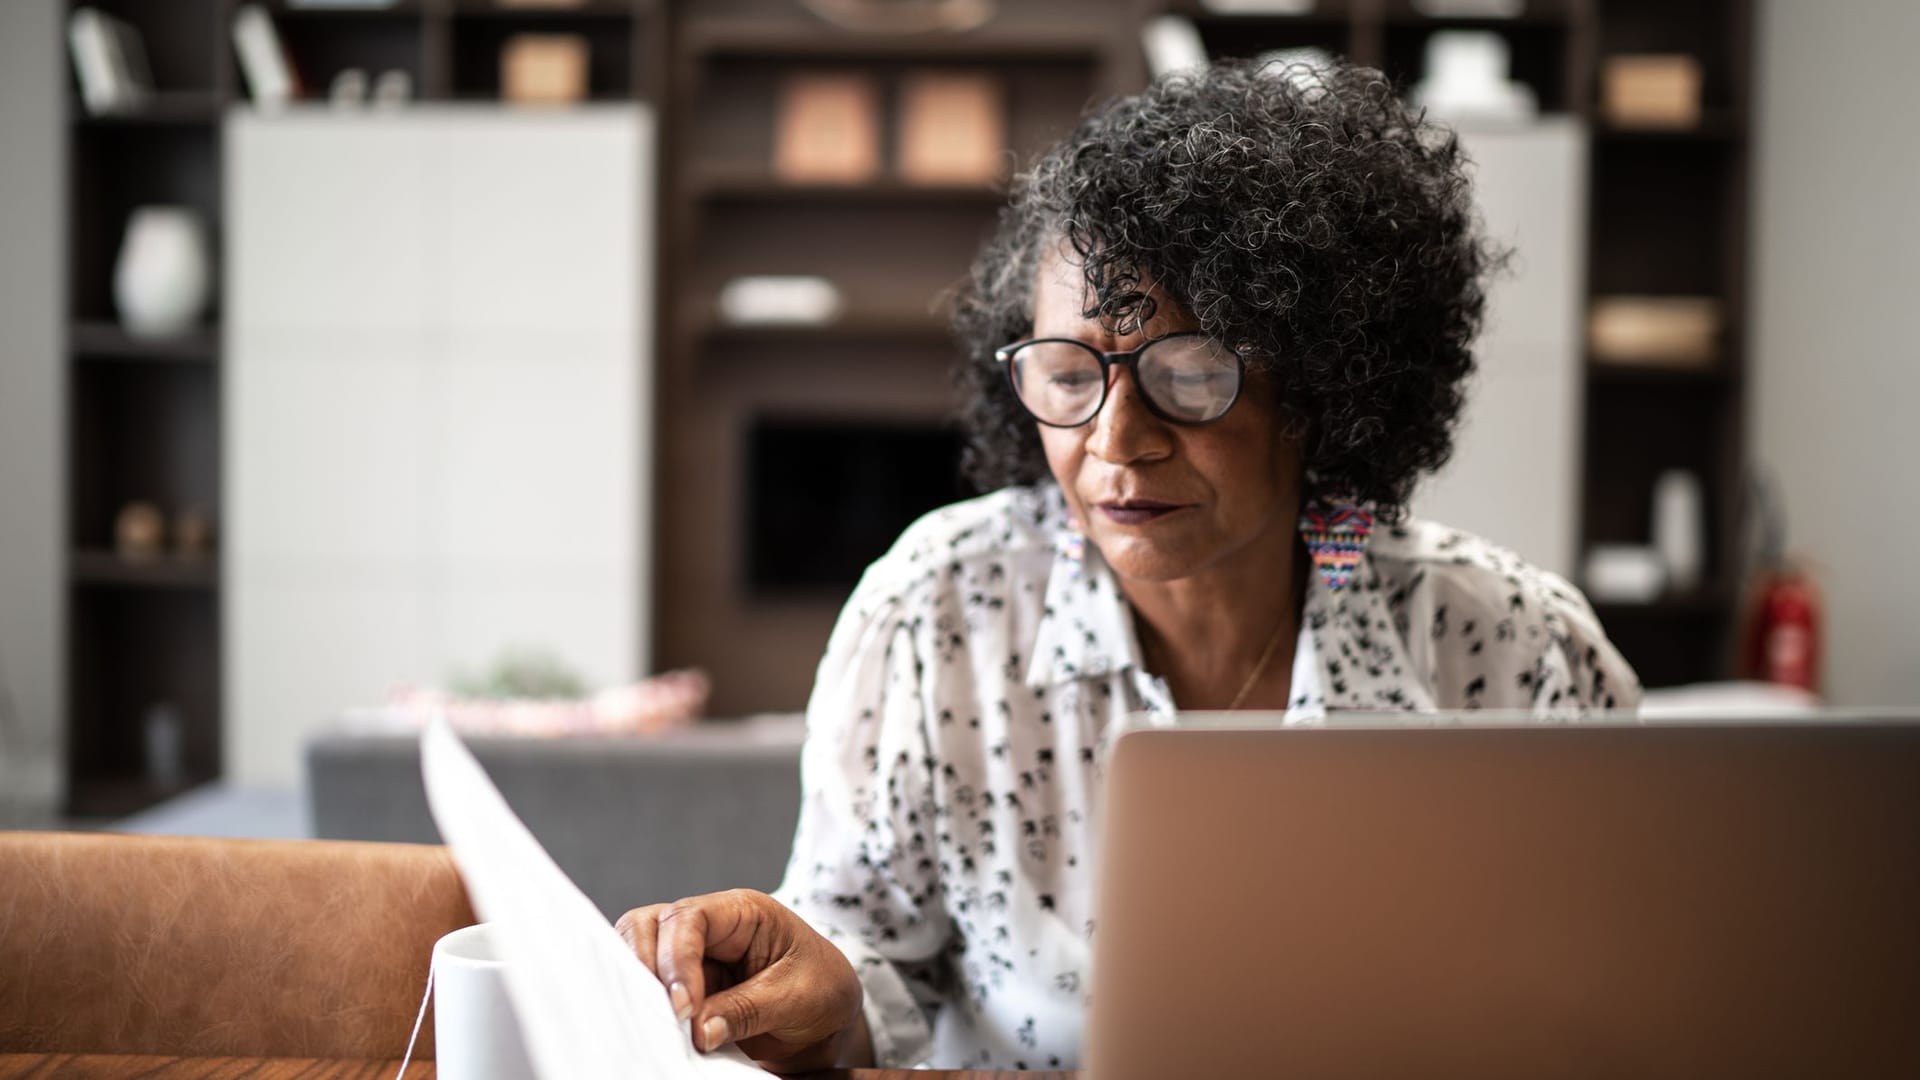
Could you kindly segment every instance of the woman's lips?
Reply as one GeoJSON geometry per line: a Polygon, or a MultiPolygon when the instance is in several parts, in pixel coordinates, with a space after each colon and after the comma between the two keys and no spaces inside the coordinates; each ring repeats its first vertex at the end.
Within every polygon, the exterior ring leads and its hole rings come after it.
{"type": "Polygon", "coordinates": [[[1096,507],[1109,521],[1124,525],[1138,525],[1153,521],[1184,508],[1183,505],[1143,499],[1129,499],[1097,503],[1096,507]]]}

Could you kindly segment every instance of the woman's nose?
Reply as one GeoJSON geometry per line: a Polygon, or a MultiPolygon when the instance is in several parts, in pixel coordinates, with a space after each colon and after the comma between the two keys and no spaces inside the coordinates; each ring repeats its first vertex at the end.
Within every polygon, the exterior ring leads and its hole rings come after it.
{"type": "Polygon", "coordinates": [[[1117,364],[1109,369],[1109,383],[1105,402],[1090,423],[1086,446],[1088,452],[1111,464],[1127,464],[1164,457],[1171,448],[1171,436],[1166,424],[1149,410],[1140,394],[1137,381],[1132,371],[1117,364]]]}

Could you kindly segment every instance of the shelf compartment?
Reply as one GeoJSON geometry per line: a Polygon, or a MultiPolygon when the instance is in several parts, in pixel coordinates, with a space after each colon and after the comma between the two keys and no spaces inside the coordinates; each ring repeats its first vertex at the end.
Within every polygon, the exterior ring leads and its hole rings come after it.
{"type": "Polygon", "coordinates": [[[1569,85],[1570,31],[1564,20],[1484,19],[1471,21],[1421,18],[1388,23],[1384,33],[1384,70],[1397,89],[1406,94],[1418,84],[1423,74],[1428,41],[1435,33],[1456,30],[1476,30],[1495,34],[1505,40],[1509,49],[1509,78],[1531,88],[1541,113],[1560,113],[1574,109],[1576,100],[1569,85]]]}
{"type": "Polygon", "coordinates": [[[154,784],[147,777],[145,722],[150,709],[166,704],[178,712],[185,779],[192,783],[216,776],[220,764],[219,611],[218,595],[208,590],[87,588],[73,590],[69,603],[69,723],[67,733],[69,811],[81,817],[119,817],[185,789],[154,784]]]}
{"type": "Polygon", "coordinates": [[[1596,21],[1598,33],[1593,64],[1598,77],[1608,57],[1621,54],[1684,53],[1700,61],[1702,73],[1701,102],[1708,111],[1744,112],[1748,96],[1744,42],[1752,0],[1694,0],[1679,5],[1668,0],[1606,0],[1596,21]]]}
{"type": "Polygon", "coordinates": [[[1600,140],[1594,148],[1590,238],[1590,285],[1593,295],[1636,294],[1727,297],[1740,264],[1728,258],[1726,240],[1744,225],[1735,215],[1742,176],[1739,157],[1710,142],[1671,139],[1645,140],[1600,140]]]}
{"type": "Polygon", "coordinates": [[[935,425],[769,415],[754,418],[746,435],[745,583],[752,596],[771,597],[851,588],[868,565],[887,551],[907,526],[926,512],[966,497],[960,474],[961,435],[951,428],[935,425]],[[804,544],[792,543],[791,526],[801,520],[813,521],[823,530],[804,544]]]}
{"type": "Polygon", "coordinates": [[[454,97],[464,100],[499,100],[501,96],[501,54],[508,40],[522,34],[548,34],[582,38],[587,45],[587,99],[597,101],[630,100],[640,96],[634,59],[636,51],[634,22],[628,13],[599,10],[568,11],[520,10],[498,12],[503,17],[471,17],[463,11],[452,25],[452,86],[454,97]]]}
{"type": "Polygon", "coordinates": [[[69,536],[77,549],[110,549],[116,516],[125,504],[136,499],[152,502],[168,515],[191,506],[219,521],[219,422],[217,370],[211,365],[195,364],[79,365],[71,370],[69,536]]]}
{"type": "Polygon", "coordinates": [[[69,216],[69,305],[76,322],[112,322],[116,311],[112,295],[113,273],[133,210],[151,204],[182,205],[192,209],[209,231],[208,247],[217,254],[221,201],[217,125],[88,124],[72,128],[70,201],[74,211],[69,216]]]}
{"type": "Polygon", "coordinates": [[[388,70],[404,70],[411,78],[416,98],[427,96],[435,89],[426,81],[425,22],[417,9],[279,9],[272,12],[276,28],[299,79],[301,100],[326,101],[334,79],[343,71],[354,67],[365,71],[370,82],[388,70]]]}
{"type": "MultiPolygon", "coordinates": [[[[1078,58],[1068,63],[1002,65],[888,62],[867,66],[880,87],[880,125],[881,175],[885,177],[895,156],[899,117],[895,97],[900,78],[910,73],[931,68],[960,67],[992,76],[1003,88],[1004,143],[1012,161],[1025,162],[1072,129],[1088,100],[1096,93],[1096,64],[1078,58]]],[[[752,170],[768,174],[775,149],[777,118],[787,78],[822,69],[812,62],[768,63],[726,58],[704,67],[698,101],[687,106],[686,155],[699,171],[712,169],[734,174],[752,170]]]]}
{"type": "MultiPolygon", "coordinates": [[[[222,21],[226,15],[229,0],[174,0],[168,3],[157,3],[152,0],[86,0],[88,5],[129,24],[138,33],[156,91],[165,98],[179,92],[216,96],[220,88],[222,62],[229,44],[222,21]]],[[[63,32],[59,45],[64,49],[66,40],[63,32]]]]}

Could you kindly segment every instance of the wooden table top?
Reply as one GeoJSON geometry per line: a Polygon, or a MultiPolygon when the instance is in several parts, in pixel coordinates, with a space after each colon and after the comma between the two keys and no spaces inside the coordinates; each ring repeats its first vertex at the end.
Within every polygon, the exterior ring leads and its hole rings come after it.
{"type": "MultiPolygon", "coordinates": [[[[398,1071],[399,1061],[347,1061],[343,1060],[145,1056],[94,1054],[0,1054],[0,1080],[47,1080],[51,1078],[84,1077],[93,1080],[391,1080],[398,1071]]],[[[807,1074],[804,1080],[1074,1080],[1077,1074],[1066,1072],[938,1071],[875,1069],[853,1069],[807,1074]]],[[[408,1080],[435,1080],[433,1061],[411,1063],[406,1072],[408,1080]]]]}

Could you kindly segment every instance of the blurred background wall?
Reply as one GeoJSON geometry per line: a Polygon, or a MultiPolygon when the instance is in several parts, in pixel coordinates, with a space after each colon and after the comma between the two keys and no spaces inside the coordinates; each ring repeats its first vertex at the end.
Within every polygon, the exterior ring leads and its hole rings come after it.
{"type": "Polygon", "coordinates": [[[56,721],[60,707],[63,566],[59,549],[64,425],[59,321],[62,311],[62,89],[65,68],[60,5],[53,0],[10,0],[0,5],[0,826],[17,817],[33,818],[52,809],[61,772],[56,721]]]}
{"type": "Polygon", "coordinates": [[[1760,6],[1758,60],[1751,454],[1781,482],[1791,545],[1813,557],[1829,605],[1827,691],[1836,705],[1920,702],[1920,574],[1912,560],[1920,545],[1920,431],[1913,414],[1920,397],[1920,329],[1916,325],[1920,246],[1920,138],[1920,85],[1913,65],[1920,42],[1920,5],[1907,0],[1850,0],[1842,5],[1773,0],[1760,6]]]}

